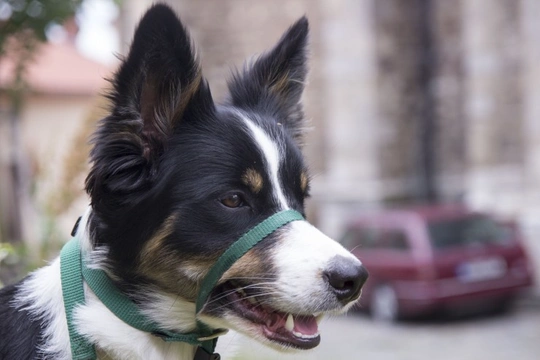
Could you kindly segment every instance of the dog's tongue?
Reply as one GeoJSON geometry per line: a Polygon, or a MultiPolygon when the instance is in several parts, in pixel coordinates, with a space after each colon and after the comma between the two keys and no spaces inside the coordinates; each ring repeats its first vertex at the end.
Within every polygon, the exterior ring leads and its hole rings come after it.
{"type": "Polygon", "coordinates": [[[314,335],[318,333],[318,326],[315,316],[294,316],[294,331],[300,333],[307,335],[314,335]]]}

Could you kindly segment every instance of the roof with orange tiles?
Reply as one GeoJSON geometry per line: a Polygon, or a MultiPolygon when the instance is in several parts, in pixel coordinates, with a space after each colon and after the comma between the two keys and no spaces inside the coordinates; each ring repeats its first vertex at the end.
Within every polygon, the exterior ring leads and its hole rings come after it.
{"type": "MultiPolygon", "coordinates": [[[[105,79],[111,76],[113,68],[85,57],[70,43],[47,43],[40,46],[35,54],[34,61],[29,65],[27,79],[30,89],[34,92],[45,94],[64,95],[91,95],[99,93],[108,85],[105,79]]],[[[15,65],[14,60],[6,56],[0,59],[0,89],[9,87],[13,80],[15,65]]]]}

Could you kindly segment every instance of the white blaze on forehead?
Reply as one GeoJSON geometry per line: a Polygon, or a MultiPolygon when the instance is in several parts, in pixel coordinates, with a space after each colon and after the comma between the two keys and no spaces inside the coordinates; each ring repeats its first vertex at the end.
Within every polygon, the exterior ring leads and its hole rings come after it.
{"type": "Polygon", "coordinates": [[[282,154],[280,152],[280,147],[267,135],[263,129],[242,115],[242,119],[249,128],[256,143],[265,158],[266,164],[266,170],[271,183],[272,190],[274,198],[281,206],[281,210],[289,209],[287,201],[284,195],[281,183],[278,176],[282,158],[282,154]]]}

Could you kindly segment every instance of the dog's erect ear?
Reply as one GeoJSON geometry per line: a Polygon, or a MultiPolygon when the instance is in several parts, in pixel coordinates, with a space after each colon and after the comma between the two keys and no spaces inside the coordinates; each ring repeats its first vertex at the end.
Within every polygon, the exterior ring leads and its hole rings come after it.
{"type": "MultiPolygon", "coordinates": [[[[176,124],[181,120],[188,104],[195,96],[200,95],[201,86],[205,86],[201,73],[200,65],[196,59],[189,35],[171,8],[163,4],[158,4],[149,9],[141,20],[135,33],[128,57],[119,70],[114,80],[114,88],[113,101],[116,107],[121,110],[127,108],[139,115],[143,122],[142,137],[145,142],[145,152],[155,152],[172,132],[176,124]]],[[[209,96],[208,90],[205,95],[209,96]]]]}
{"type": "Polygon", "coordinates": [[[245,67],[243,71],[235,74],[229,83],[230,97],[231,104],[235,106],[254,110],[276,112],[276,120],[282,122],[291,132],[296,139],[301,140],[304,115],[300,101],[307,73],[307,44],[309,28],[307,19],[303,17],[292,26],[288,30],[273,49],[259,57],[254,63],[245,67]]]}
{"type": "Polygon", "coordinates": [[[112,103],[112,114],[103,120],[93,139],[94,147],[91,154],[93,165],[87,181],[87,190],[93,195],[97,187],[104,190],[125,192],[140,189],[142,184],[147,182],[155,172],[158,158],[162,155],[171,136],[180,123],[189,118],[194,118],[193,114],[204,115],[203,111],[213,111],[214,105],[207,84],[201,74],[200,65],[195,55],[189,35],[172,9],[166,5],[158,4],[149,9],[138,25],[129,53],[112,80],[113,89],[109,96],[112,103]]]}

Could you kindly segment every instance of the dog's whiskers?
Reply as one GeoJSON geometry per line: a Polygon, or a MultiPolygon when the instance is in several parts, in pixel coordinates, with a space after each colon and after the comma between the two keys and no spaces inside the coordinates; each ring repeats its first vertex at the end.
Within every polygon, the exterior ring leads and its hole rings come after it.
{"type": "Polygon", "coordinates": [[[237,291],[246,289],[265,290],[270,288],[268,288],[263,285],[269,284],[273,284],[269,282],[267,283],[261,283],[253,284],[227,291],[222,294],[216,298],[208,302],[208,304],[210,304],[230,295],[237,291]]]}
{"type": "Polygon", "coordinates": [[[246,296],[240,299],[237,299],[233,301],[228,302],[219,306],[216,310],[227,307],[233,304],[238,302],[243,301],[246,299],[265,296],[276,294],[280,294],[279,293],[278,291],[271,291],[273,292],[268,292],[256,295],[250,296],[246,296]]]}
{"type": "Polygon", "coordinates": [[[233,277],[228,280],[273,280],[276,278],[272,277],[255,276],[249,277],[251,276],[247,276],[243,277],[233,277]]]}

